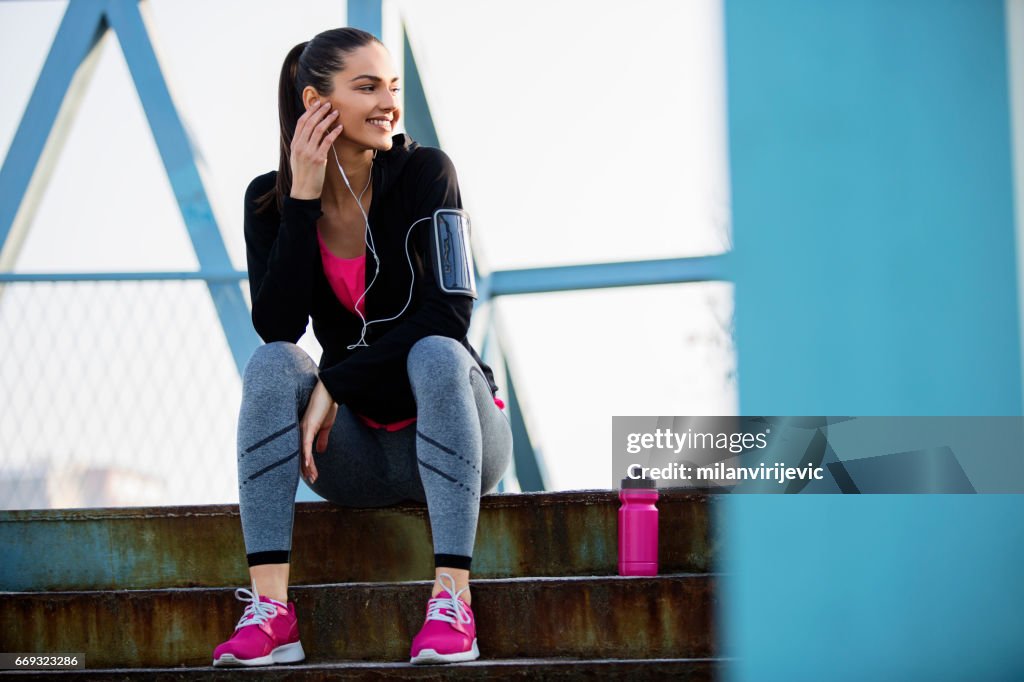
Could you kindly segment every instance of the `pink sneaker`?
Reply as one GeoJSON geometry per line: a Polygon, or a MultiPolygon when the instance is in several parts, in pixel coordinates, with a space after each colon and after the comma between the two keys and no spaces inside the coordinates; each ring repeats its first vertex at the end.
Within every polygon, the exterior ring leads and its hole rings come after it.
{"type": "Polygon", "coordinates": [[[305,656],[299,638],[296,610],[293,604],[287,606],[277,601],[256,594],[254,585],[252,592],[243,588],[236,589],[236,598],[244,602],[249,602],[230,639],[216,647],[213,656],[213,666],[263,666],[278,663],[292,663],[304,660],[305,656]]]}
{"type": "Polygon", "coordinates": [[[421,630],[413,639],[410,663],[415,664],[449,663],[476,660],[479,656],[474,617],[471,608],[460,596],[468,587],[456,592],[454,580],[450,574],[444,573],[438,577],[442,585],[446,585],[445,576],[451,586],[429,600],[426,618],[421,630]]]}

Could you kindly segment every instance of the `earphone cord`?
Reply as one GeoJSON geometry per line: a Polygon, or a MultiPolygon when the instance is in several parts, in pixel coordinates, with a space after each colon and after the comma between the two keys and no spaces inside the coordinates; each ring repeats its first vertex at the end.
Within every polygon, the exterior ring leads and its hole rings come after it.
{"type": "MultiPolygon", "coordinates": [[[[375,271],[370,283],[357,300],[353,306],[355,312],[363,323],[360,339],[354,344],[347,346],[349,351],[357,347],[369,347],[364,338],[369,323],[359,309],[359,305],[363,300],[376,280],[381,269],[381,265],[373,241],[372,234],[369,227],[368,217],[362,206],[361,200],[372,180],[372,159],[366,185],[357,197],[352,189],[346,174],[340,163],[335,149],[332,143],[331,147],[337,166],[350,193],[356,201],[364,220],[365,229],[364,234],[364,243],[373,257],[375,264],[375,271]]],[[[377,155],[375,149],[373,157],[377,155]]]]}
{"type": "MultiPolygon", "coordinates": [[[[376,323],[389,322],[400,317],[402,312],[406,311],[413,300],[413,286],[416,282],[416,272],[413,268],[413,258],[409,254],[409,237],[413,232],[413,227],[429,218],[421,218],[410,225],[406,235],[406,259],[409,263],[409,272],[411,280],[409,284],[409,296],[406,300],[406,304],[394,315],[368,322],[366,316],[359,311],[359,305],[377,281],[377,276],[381,270],[381,262],[377,255],[377,250],[374,246],[374,236],[370,229],[370,219],[362,208],[362,195],[366,194],[373,176],[374,161],[370,161],[370,174],[367,178],[367,186],[363,187],[357,198],[338,158],[338,153],[332,143],[331,150],[334,154],[334,161],[337,165],[348,191],[362,215],[362,221],[367,227],[362,240],[374,257],[375,269],[373,279],[352,306],[362,322],[362,329],[359,333],[359,340],[346,347],[350,350],[357,348],[369,348],[367,341],[367,330],[376,323]]],[[[374,157],[378,156],[375,150],[374,157]]]]}
{"type": "MultiPolygon", "coordinates": [[[[364,219],[364,223],[366,227],[364,237],[364,242],[376,259],[376,252],[373,245],[372,234],[369,229],[368,217],[363,209],[361,201],[364,194],[370,186],[372,179],[372,175],[373,159],[371,159],[370,170],[366,184],[357,198],[348,180],[347,176],[342,167],[339,160],[335,149],[332,144],[331,148],[334,155],[336,164],[351,195],[356,199],[357,205],[364,219]]],[[[374,150],[374,159],[376,156],[376,150],[374,150]]]]}
{"type": "MultiPolygon", "coordinates": [[[[403,314],[410,304],[413,292],[413,287],[415,280],[415,273],[408,248],[408,239],[415,225],[426,220],[433,219],[430,216],[414,221],[410,226],[405,237],[405,253],[407,257],[411,278],[409,292],[406,303],[398,313],[391,317],[374,320],[367,322],[360,313],[360,317],[363,321],[363,325],[360,338],[358,342],[346,347],[350,350],[359,347],[369,347],[365,340],[365,335],[368,328],[371,324],[395,320],[403,314]]],[[[359,301],[365,296],[365,291],[362,297],[360,295],[359,301]]],[[[376,272],[374,278],[376,278],[376,272]]]]}
{"type": "Polygon", "coordinates": [[[356,343],[347,346],[348,351],[358,347],[370,347],[365,339],[366,333],[370,324],[394,320],[401,316],[411,303],[415,274],[408,247],[408,240],[415,225],[426,220],[432,220],[430,216],[414,221],[410,226],[405,237],[404,244],[405,253],[409,267],[411,279],[408,297],[406,302],[402,309],[394,316],[367,322],[365,317],[359,310],[359,303],[363,301],[376,279],[381,270],[381,265],[374,246],[367,215],[362,207],[361,200],[372,179],[372,163],[371,159],[370,173],[366,185],[357,198],[340,163],[336,151],[332,144],[332,148],[337,166],[350,193],[356,200],[360,211],[363,216],[365,225],[364,242],[370,252],[373,256],[376,268],[370,283],[352,307],[363,323],[360,338],[356,343]]]}

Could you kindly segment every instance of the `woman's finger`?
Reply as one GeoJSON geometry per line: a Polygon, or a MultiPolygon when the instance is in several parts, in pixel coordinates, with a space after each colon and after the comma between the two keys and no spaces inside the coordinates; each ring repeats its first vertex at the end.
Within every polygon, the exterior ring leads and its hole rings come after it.
{"type": "Polygon", "coordinates": [[[339,122],[338,126],[329,132],[324,136],[323,140],[318,149],[318,156],[322,154],[326,157],[327,151],[340,134],[342,131],[342,126],[339,122]]]}
{"type": "Polygon", "coordinates": [[[299,118],[293,138],[293,144],[296,140],[301,144],[305,144],[309,142],[312,135],[313,127],[318,123],[324,112],[328,101],[324,100],[312,106],[299,118]]]}
{"type": "Polygon", "coordinates": [[[303,429],[302,440],[302,452],[303,460],[306,465],[306,469],[311,482],[315,482],[317,475],[316,468],[312,456],[312,446],[314,429],[308,427],[303,429]]]}
{"type": "Polygon", "coordinates": [[[310,142],[310,153],[317,162],[322,161],[326,162],[327,158],[322,144],[328,126],[335,121],[338,115],[337,109],[323,116],[322,121],[313,128],[312,135],[310,142]]]}
{"type": "MultiPolygon", "coordinates": [[[[309,474],[308,470],[305,455],[300,453],[300,474],[305,481],[309,482],[309,474]]],[[[300,443],[301,443],[303,428],[300,423],[300,443]]]]}
{"type": "Polygon", "coordinates": [[[317,450],[314,454],[322,454],[326,452],[329,441],[329,437],[337,416],[338,410],[338,404],[332,401],[325,417],[320,427],[317,443],[317,450]]]}
{"type": "Polygon", "coordinates": [[[318,144],[322,138],[327,128],[334,120],[337,116],[339,112],[336,109],[326,114],[319,123],[315,125],[313,132],[312,141],[318,144]]]}

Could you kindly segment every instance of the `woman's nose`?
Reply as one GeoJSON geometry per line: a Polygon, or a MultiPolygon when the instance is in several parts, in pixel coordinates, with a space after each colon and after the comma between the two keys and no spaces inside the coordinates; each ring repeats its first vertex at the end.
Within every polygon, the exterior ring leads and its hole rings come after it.
{"type": "Polygon", "coordinates": [[[384,110],[389,111],[397,107],[398,99],[396,94],[389,89],[384,89],[384,95],[380,103],[380,105],[384,110]]]}

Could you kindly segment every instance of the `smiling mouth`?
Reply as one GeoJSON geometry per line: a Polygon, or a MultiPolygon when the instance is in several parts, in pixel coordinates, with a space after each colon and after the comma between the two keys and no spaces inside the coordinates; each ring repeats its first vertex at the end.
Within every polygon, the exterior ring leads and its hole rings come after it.
{"type": "Polygon", "coordinates": [[[392,121],[385,119],[368,119],[367,122],[372,126],[377,127],[385,131],[392,131],[392,121]]]}

